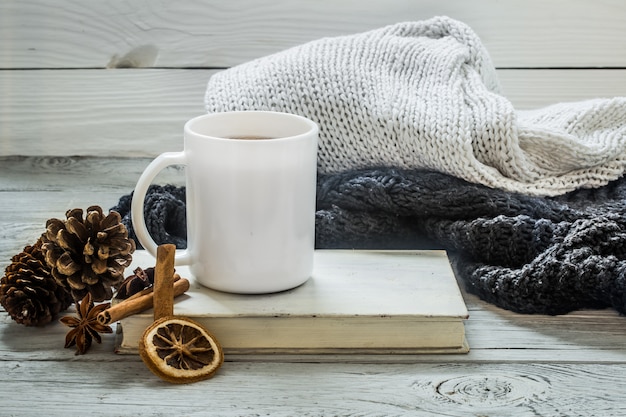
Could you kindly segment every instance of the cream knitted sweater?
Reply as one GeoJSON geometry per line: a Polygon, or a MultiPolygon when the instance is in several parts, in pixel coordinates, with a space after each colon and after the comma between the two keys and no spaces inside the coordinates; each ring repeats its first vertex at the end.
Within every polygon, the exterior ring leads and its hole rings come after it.
{"type": "Polygon", "coordinates": [[[209,81],[205,99],[207,112],[235,110],[273,110],[300,114],[320,124],[320,140],[318,166],[321,173],[330,173],[365,167],[386,166],[433,169],[495,188],[535,195],[558,195],[581,187],[597,187],[621,176],[626,168],[626,98],[600,99],[574,103],[563,103],[533,111],[516,111],[508,99],[500,95],[496,73],[487,51],[476,34],[465,24],[446,17],[437,17],[426,21],[402,23],[355,35],[321,39],[234,67],[216,74],[209,81]]]}

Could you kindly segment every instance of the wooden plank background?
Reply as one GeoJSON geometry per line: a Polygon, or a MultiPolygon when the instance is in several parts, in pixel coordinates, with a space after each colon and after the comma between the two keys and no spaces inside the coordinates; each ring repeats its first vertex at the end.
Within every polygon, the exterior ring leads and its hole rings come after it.
{"type": "MultiPolygon", "coordinates": [[[[493,57],[506,96],[520,110],[559,102],[626,95],[626,2],[622,0],[142,0],[0,0],[0,271],[4,269],[13,255],[38,238],[50,217],[62,217],[66,209],[98,204],[107,210],[132,189],[142,171],[157,153],[182,149],[182,123],[203,112],[204,87],[216,71],[320,37],[355,33],[398,22],[448,15],[469,24],[480,36],[493,57]]],[[[76,357],[62,346],[66,329],[60,322],[37,330],[17,325],[6,314],[0,314],[0,415],[31,416],[34,409],[47,415],[207,415],[308,415],[429,416],[444,413],[451,416],[625,416],[626,329],[623,318],[612,310],[580,311],[563,316],[521,315],[505,311],[464,292],[470,315],[466,328],[471,351],[468,355],[391,357],[259,357],[229,358],[216,379],[183,387],[168,385],[152,377],[138,357],[112,355],[114,337],[106,337],[85,356],[76,357]]],[[[171,167],[158,175],[159,182],[182,184],[182,169],[171,167]]]]}
{"type": "Polygon", "coordinates": [[[620,0],[507,0],[384,0],[312,0],[300,1],[278,0],[179,0],[175,1],[123,0],[29,0],[28,2],[8,1],[0,3],[1,31],[0,65],[4,68],[105,68],[114,56],[122,57],[139,46],[152,45],[158,52],[157,62],[146,65],[169,68],[194,67],[226,67],[321,37],[351,34],[402,21],[426,19],[436,15],[447,15],[467,23],[479,34],[490,51],[496,66],[500,68],[529,67],[626,67],[626,51],[624,19],[626,4],[620,0]]]}
{"type": "Polygon", "coordinates": [[[182,149],[182,126],[187,119],[203,113],[203,94],[208,79],[215,71],[321,37],[351,34],[402,21],[426,19],[435,15],[448,15],[469,24],[479,35],[487,47],[499,72],[505,95],[521,110],[559,102],[611,96],[626,96],[626,3],[621,0],[511,0],[507,1],[491,0],[388,0],[384,1],[334,0],[279,1],[275,0],[194,0],[162,1],[30,0],[0,2],[0,156],[27,155],[155,156],[164,151],[182,149]]]}

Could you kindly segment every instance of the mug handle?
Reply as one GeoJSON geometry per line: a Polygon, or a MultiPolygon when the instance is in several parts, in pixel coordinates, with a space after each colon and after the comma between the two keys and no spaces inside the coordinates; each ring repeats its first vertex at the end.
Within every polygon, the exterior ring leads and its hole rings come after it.
{"type": "MultiPolygon", "coordinates": [[[[182,152],[169,152],[163,153],[156,158],[149,164],[140,177],[134,190],[131,205],[131,217],[135,233],[140,243],[152,256],[156,257],[157,247],[158,246],[149,233],[145,222],[144,213],[144,201],[148,188],[158,173],[169,165],[186,165],[186,156],[184,151],[182,152]]],[[[184,250],[176,251],[175,260],[175,265],[185,265],[190,264],[190,253],[189,248],[184,250]]]]}

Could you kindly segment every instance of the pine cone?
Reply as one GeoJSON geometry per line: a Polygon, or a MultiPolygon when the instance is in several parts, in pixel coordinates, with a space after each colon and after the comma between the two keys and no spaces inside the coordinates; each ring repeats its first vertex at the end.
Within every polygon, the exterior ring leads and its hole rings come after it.
{"type": "Polygon", "coordinates": [[[79,208],[66,211],[67,220],[51,219],[46,222],[46,231],[42,236],[42,250],[56,282],[70,291],[75,300],[80,300],[88,293],[92,294],[93,301],[100,302],[112,298],[112,288],[120,284],[124,280],[123,270],[131,264],[135,243],[128,236],[126,227],[122,224],[120,215],[113,210],[105,217],[100,206],[90,206],[83,220],[83,210],[79,208]]]}
{"type": "Polygon", "coordinates": [[[39,326],[49,323],[58,313],[67,309],[73,302],[70,293],[56,283],[41,251],[42,241],[38,240],[33,246],[26,246],[21,253],[12,257],[12,263],[6,267],[5,274],[0,280],[0,303],[16,322],[29,326],[39,326]]]}

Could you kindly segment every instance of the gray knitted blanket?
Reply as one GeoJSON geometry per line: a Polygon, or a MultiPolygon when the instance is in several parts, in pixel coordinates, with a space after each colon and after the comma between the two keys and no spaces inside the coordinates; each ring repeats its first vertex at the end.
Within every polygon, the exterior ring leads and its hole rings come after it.
{"type": "MultiPolygon", "coordinates": [[[[468,291],[501,307],[523,313],[563,314],[576,309],[612,307],[621,313],[626,312],[626,178],[621,178],[597,189],[582,189],[557,197],[536,197],[493,189],[438,172],[389,168],[375,168],[319,176],[316,219],[316,248],[441,248],[449,250],[455,272],[464,281],[468,291]]],[[[151,187],[146,198],[145,215],[149,230],[158,243],[173,242],[180,248],[186,247],[185,188],[168,185],[151,187]]],[[[123,216],[123,221],[134,237],[130,215],[130,194],[122,197],[115,209],[123,216]]]]}

